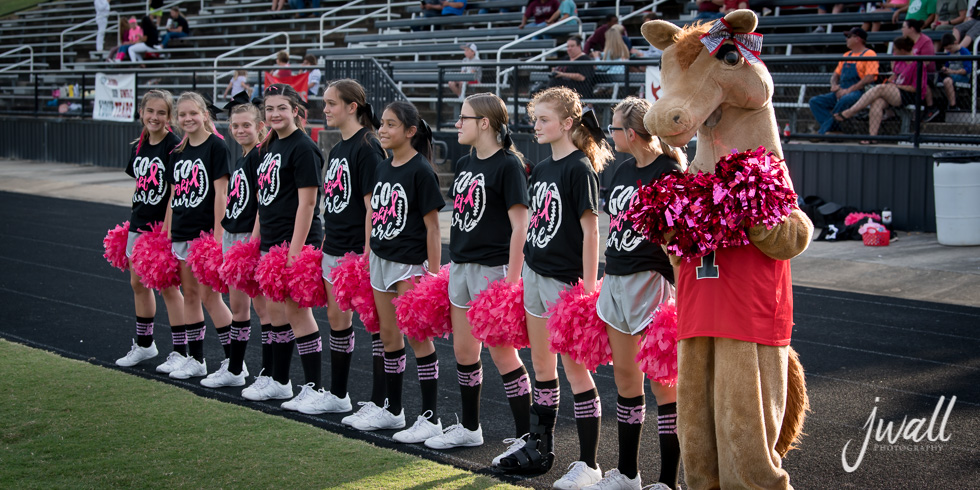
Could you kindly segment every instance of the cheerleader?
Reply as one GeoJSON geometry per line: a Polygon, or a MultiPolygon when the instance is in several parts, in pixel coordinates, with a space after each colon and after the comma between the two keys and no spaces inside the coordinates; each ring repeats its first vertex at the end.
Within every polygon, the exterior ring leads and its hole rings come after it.
{"type": "MultiPolygon", "coordinates": [[[[374,293],[383,344],[387,399],[386,405],[377,410],[371,410],[351,423],[358,430],[399,429],[406,426],[402,400],[402,386],[406,362],[405,337],[398,327],[393,299],[413,288],[413,280],[428,273],[437,275],[440,265],[441,245],[438,212],[444,205],[437,178],[429,162],[431,155],[431,132],[413,105],[407,102],[397,101],[388,105],[382,115],[379,137],[382,147],[391,151],[393,155],[378,166],[371,195],[372,220],[369,262],[371,283],[374,293]]],[[[422,397],[422,413],[411,427],[394,434],[393,439],[402,443],[420,443],[443,432],[437,413],[438,382],[438,359],[431,339],[420,341],[409,338],[409,342],[415,354],[422,397]]]]}
{"type": "MultiPolygon", "coordinates": [[[[504,279],[512,284],[519,281],[527,228],[527,183],[523,157],[514,147],[510,137],[506,106],[500,98],[489,93],[468,96],[462,105],[456,126],[459,144],[472,146],[471,152],[456,162],[452,195],[454,203],[450,245],[451,262],[449,288],[454,347],[462,406],[462,421],[446,429],[444,433],[425,441],[426,446],[436,449],[482,445],[483,439],[480,423],[480,398],[483,378],[480,341],[474,338],[466,315],[470,302],[493,281],[504,279]]],[[[494,363],[502,376],[515,422],[516,440],[529,431],[528,413],[530,397],[528,374],[514,346],[489,347],[494,363]]]]}
{"type": "MultiPolygon", "coordinates": [[[[142,232],[149,231],[151,223],[162,222],[169,228],[168,206],[170,189],[165,179],[169,163],[169,155],[180,139],[169,130],[174,116],[173,96],[167,91],[154,89],[147,92],[140,101],[139,111],[142,129],[138,139],[132,143],[131,153],[125,172],[136,180],[126,251],[129,261],[130,281],[134,295],[137,337],[128,353],[116,361],[118,366],[129,367],[154,357],[159,353],[153,338],[156,303],[153,291],[143,286],[133,267],[131,256],[135,242],[142,232]]],[[[186,361],[187,348],[184,339],[183,298],[178,287],[171,287],[160,291],[166,306],[172,333],[173,350],[164,363],[157,367],[157,372],[168,373],[176,366],[186,361]]]]}
{"type": "MultiPolygon", "coordinates": [[[[598,172],[614,157],[591,111],[584,113],[578,94],[568,88],[554,87],[537,93],[528,106],[528,114],[535,119],[534,131],[538,143],[551,145],[552,156],[535,166],[531,173],[529,188],[531,206],[523,272],[525,310],[535,376],[533,400],[530,412],[530,434],[526,441],[519,441],[500,457],[497,468],[509,473],[541,473],[549,471],[554,461],[553,433],[560,399],[556,356],[549,351],[547,312],[549,305],[557,302],[560,292],[570,287],[581,278],[586,292],[591,293],[596,290],[599,244],[598,221],[598,172]]],[[[585,367],[562,355],[562,364],[574,395],[574,409],[580,445],[580,459],[571,464],[567,473],[554,484],[555,488],[577,488],[598,482],[603,476],[596,462],[601,414],[599,397],[591,375],[585,367]]]]}
{"type": "MultiPolygon", "coordinates": [[[[336,413],[349,412],[352,408],[348,390],[348,382],[354,343],[352,312],[341,310],[337,303],[330,275],[341,257],[350,252],[363,254],[368,247],[370,228],[370,215],[366,212],[370,205],[370,193],[376,168],[386,156],[374,132],[378,125],[366,97],[365,89],[355,80],[343,79],[329,83],[323,97],[326,126],[340,129],[342,140],[333,146],[328,155],[323,185],[324,203],[324,236],[322,269],[327,298],[327,314],[330,326],[331,387],[307,413],[336,413]]],[[[371,399],[362,406],[383,406],[385,395],[384,368],[380,334],[372,334],[373,360],[373,389],[371,399]]],[[[359,412],[342,420],[347,426],[359,412]]]]}
{"type": "MultiPolygon", "coordinates": [[[[264,99],[265,119],[271,131],[261,146],[262,161],[258,169],[258,194],[261,250],[264,254],[273,246],[288,243],[288,265],[300,255],[304,245],[321,246],[323,227],[317,210],[322,179],[323,155],[302,127],[307,115],[298,93],[288,84],[273,84],[266,90],[264,99]]],[[[311,308],[302,308],[290,298],[281,303],[268,302],[267,308],[272,324],[271,338],[273,359],[272,380],[264,385],[253,384],[245,395],[247,399],[258,400],[293,398],[281,404],[284,410],[307,411],[321,399],[321,369],[322,343],[320,333],[311,308]],[[306,382],[294,398],[289,373],[294,343],[299,353],[306,382]]]]}
{"type": "MultiPolygon", "coordinates": [[[[223,229],[222,248],[224,253],[239,242],[251,239],[258,239],[256,190],[257,168],[260,161],[257,145],[266,135],[265,126],[258,108],[249,103],[246,92],[240,92],[224,108],[229,111],[229,130],[242,149],[242,155],[237,159],[228,183],[226,209],[221,224],[223,229]]],[[[229,287],[228,295],[232,318],[230,337],[230,357],[223,361],[219,369],[201,381],[201,385],[212,388],[244,385],[249,372],[243,361],[251,331],[251,320],[250,309],[253,302],[245,292],[229,287]]],[[[271,331],[271,325],[268,317],[264,298],[258,295],[253,303],[260,320],[263,339],[267,338],[271,331]]],[[[268,368],[271,374],[271,356],[263,341],[263,369],[268,368]]],[[[268,380],[261,370],[257,379],[268,380]]]]}
{"type": "MultiPolygon", "coordinates": [[[[644,376],[635,362],[642,333],[650,323],[659,305],[674,296],[672,267],[663,249],[644,238],[629,219],[628,213],[637,197],[638,185],[652,183],[671,170],[683,170],[684,156],[646,131],[642,119],[652,105],[646,100],[629,96],[614,108],[610,131],[616,150],[633,155],[618,167],[612,177],[606,211],[610,217],[603,284],[597,303],[597,315],[606,323],[618,392],[617,411],[619,447],[619,463],[617,468],[609,470],[598,484],[585,488],[606,489],[642,489],[638,465],[640,438],[645,417],[644,376]]],[[[651,388],[658,404],[658,430],[660,441],[661,471],[657,488],[676,488],[680,454],[676,431],[676,388],[653,382],[651,388]]]]}
{"type": "Polygon", "coordinates": [[[214,323],[225,352],[225,358],[230,357],[230,335],[232,315],[219,293],[199,283],[186,262],[190,241],[199,237],[202,231],[214,230],[215,240],[221,241],[223,232],[220,222],[225,213],[230,154],[223,140],[216,132],[207,104],[200,94],[185,91],[177,100],[177,117],[185,136],[171,155],[171,169],[168,173],[168,179],[173,189],[170,205],[172,216],[171,236],[173,253],[179,261],[181,284],[184,296],[184,319],[189,356],[184,363],[169,374],[170,378],[181,379],[205,376],[207,372],[203,348],[205,333],[203,304],[214,323]]]}

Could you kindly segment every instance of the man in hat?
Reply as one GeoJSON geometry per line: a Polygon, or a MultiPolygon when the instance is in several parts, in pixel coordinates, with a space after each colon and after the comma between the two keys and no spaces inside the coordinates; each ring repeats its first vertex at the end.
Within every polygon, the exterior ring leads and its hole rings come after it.
{"type": "MultiPolygon", "coordinates": [[[[831,92],[810,98],[809,105],[819,126],[818,134],[825,134],[830,131],[841,131],[833,115],[851,107],[862,96],[864,87],[874,82],[878,74],[878,62],[874,60],[868,61],[860,61],[842,60],[838,65],[830,80],[831,92]]],[[[848,50],[843,56],[858,58],[876,58],[876,53],[866,46],[867,32],[860,28],[856,27],[844,33],[848,50]]]]}
{"type": "MultiPolygon", "coordinates": [[[[460,96],[462,93],[463,84],[470,83],[474,84],[479,83],[482,75],[481,67],[478,66],[464,65],[461,72],[475,74],[475,80],[466,82],[454,81],[449,81],[449,87],[456,96],[460,96]]],[[[478,50],[475,43],[466,43],[461,46],[464,56],[463,63],[476,62],[480,61],[478,50]]]]}

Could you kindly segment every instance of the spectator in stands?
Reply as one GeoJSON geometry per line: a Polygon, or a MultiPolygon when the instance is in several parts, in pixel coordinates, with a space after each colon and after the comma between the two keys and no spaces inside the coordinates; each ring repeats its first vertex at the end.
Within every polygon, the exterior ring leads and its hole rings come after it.
{"type": "Polygon", "coordinates": [[[130,46],[127,51],[131,61],[136,62],[143,62],[145,53],[153,53],[157,52],[157,46],[159,42],[159,31],[155,21],[148,15],[142,18],[139,25],[142,30],[143,34],[136,43],[130,46]]]}
{"type": "MultiPolygon", "coordinates": [[[[624,27],[618,24],[609,28],[605,34],[605,45],[602,53],[597,53],[595,59],[603,61],[628,61],[630,52],[623,40],[624,27]]],[[[624,65],[598,65],[595,69],[610,74],[624,74],[624,65]]]]}
{"type": "MultiPolygon", "coordinates": [[[[475,42],[462,45],[464,56],[463,63],[470,62],[480,62],[478,50],[475,42]]],[[[477,66],[463,66],[461,73],[470,73],[475,74],[476,81],[465,82],[473,84],[479,83],[482,75],[481,67],[477,66]]],[[[461,96],[464,82],[454,81],[450,81],[448,86],[456,96],[461,96]]]]}
{"type": "Polygon", "coordinates": [[[731,11],[739,9],[749,9],[749,4],[747,0],[725,0],[723,5],[719,11],[720,13],[725,14],[731,11]]]}
{"type": "MultiPolygon", "coordinates": [[[[920,102],[928,91],[927,80],[927,74],[923,70],[920,78],[916,81],[917,67],[915,61],[895,61],[892,68],[893,73],[885,83],[876,86],[868,91],[850,108],[834,116],[839,122],[850,118],[866,107],[869,109],[869,135],[877,135],[886,110],[890,107],[900,107],[916,103],[916,92],[919,92],[920,102]]],[[[914,43],[909,37],[903,36],[894,40],[894,54],[900,56],[907,56],[912,54],[914,43]]],[[[872,141],[864,140],[861,144],[868,144],[872,141]]]]}
{"type": "MultiPolygon", "coordinates": [[[[924,25],[923,21],[906,18],[902,25],[902,34],[913,41],[914,45],[910,53],[915,56],[931,56],[935,55],[935,46],[929,36],[922,35],[922,30],[924,25]]],[[[927,122],[933,120],[939,113],[938,109],[934,106],[932,93],[927,87],[925,91],[926,108],[924,118],[927,122]]],[[[928,76],[936,72],[936,67],[935,62],[930,61],[923,64],[924,66],[923,72],[928,76]]]]}
{"type": "MultiPolygon", "coordinates": [[[[284,50],[277,52],[276,63],[277,66],[288,66],[290,63],[290,56],[288,52],[284,50]]],[[[272,76],[278,78],[292,75],[292,71],[287,68],[278,68],[272,72],[272,76]]]]}
{"type": "MultiPolygon", "coordinates": [[[[904,6],[907,6],[909,0],[889,0],[889,1],[876,4],[876,8],[880,10],[889,10],[894,13],[904,6]]],[[[872,22],[874,23],[865,22],[861,27],[866,30],[870,29],[871,32],[879,32],[881,27],[881,22],[872,22]]]]}
{"type": "Polygon", "coordinates": [[[972,53],[967,49],[962,47],[956,42],[955,38],[950,32],[943,36],[941,43],[943,52],[954,58],[946,62],[939,72],[939,79],[937,85],[943,88],[947,97],[948,105],[947,112],[960,110],[956,104],[955,83],[970,83],[972,79],[968,76],[972,73],[972,62],[968,60],[964,60],[956,59],[957,56],[968,56],[972,53]]]}
{"type": "Polygon", "coordinates": [[[954,27],[953,34],[960,43],[960,46],[969,50],[972,49],[972,43],[980,34],[980,10],[976,3],[970,8],[969,19],[963,23],[954,27]]]}
{"type": "Polygon", "coordinates": [[[250,98],[252,89],[247,82],[247,70],[235,70],[233,75],[223,94],[223,98],[228,99],[229,97],[234,98],[234,96],[240,92],[244,91],[250,98]]]}
{"type": "Polygon", "coordinates": [[[566,42],[569,64],[555,67],[551,74],[550,87],[564,86],[576,91],[584,99],[593,98],[594,72],[593,64],[575,62],[587,62],[591,61],[582,48],[582,39],[577,36],[570,36],[566,42]]]}
{"type": "MultiPolygon", "coordinates": [[[[421,0],[422,15],[426,18],[449,15],[463,15],[466,7],[466,0],[455,1],[445,0],[421,0]]],[[[416,26],[411,28],[414,31],[421,31],[422,27],[416,26]]],[[[438,29],[439,25],[434,27],[438,29]]]]}
{"type": "Polygon", "coordinates": [[[323,74],[319,69],[315,67],[317,64],[317,59],[312,55],[309,54],[305,55],[301,64],[303,66],[313,67],[308,72],[308,100],[313,101],[314,99],[319,97],[319,91],[323,74]]]}
{"type": "MultiPolygon", "coordinates": [[[[850,107],[861,98],[865,86],[874,82],[878,74],[879,68],[877,61],[853,61],[848,60],[839,62],[837,67],[830,80],[831,92],[810,98],[809,105],[819,126],[818,134],[825,134],[831,131],[841,131],[833,114],[838,114],[850,107]]],[[[849,50],[843,56],[851,58],[874,58],[877,54],[866,46],[867,34],[863,29],[854,28],[849,31],[845,32],[846,44],[849,50]]]]}
{"type": "Polygon", "coordinates": [[[936,0],[909,0],[908,4],[901,7],[896,10],[892,17],[892,22],[897,23],[901,13],[906,12],[906,20],[911,19],[921,21],[925,27],[931,25],[935,18],[935,14],[936,0]]]}
{"type": "Polygon", "coordinates": [[[104,46],[104,39],[105,33],[108,23],[108,16],[110,12],[110,7],[109,0],[94,0],[94,6],[96,15],[95,18],[97,26],[96,45],[96,51],[102,51],[104,46]]]}
{"type": "Polygon", "coordinates": [[[422,16],[426,18],[435,17],[441,15],[443,7],[443,0],[422,0],[421,2],[422,16]]]}
{"type": "Polygon", "coordinates": [[[442,0],[442,6],[441,15],[445,16],[448,15],[464,15],[467,3],[467,0],[460,0],[456,1],[446,0],[442,0]]]}
{"type": "Polygon", "coordinates": [[[179,6],[173,6],[170,10],[170,20],[168,23],[167,31],[164,35],[161,42],[161,47],[166,48],[170,40],[175,39],[182,38],[190,35],[191,30],[187,19],[181,15],[179,6]]]}
{"type": "Polygon", "coordinates": [[[724,16],[720,11],[726,0],[702,0],[698,2],[698,14],[692,19],[696,22],[699,21],[708,21],[720,18],[724,16]]]}
{"type": "Polygon", "coordinates": [[[121,61],[127,57],[128,48],[139,41],[143,34],[142,30],[139,26],[138,20],[134,17],[130,17],[128,20],[120,19],[120,38],[122,43],[109,52],[108,60],[112,62],[121,61]]]}
{"type": "Polygon", "coordinates": [[[559,0],[530,0],[525,9],[519,28],[523,29],[527,25],[533,28],[538,28],[547,26],[549,21],[555,13],[559,11],[560,5],[559,0]],[[533,18],[533,21],[528,21],[533,18]]]}
{"type": "MultiPolygon", "coordinates": [[[[640,58],[660,57],[662,55],[662,51],[651,45],[644,48],[631,48],[630,51],[631,55],[640,58]]],[[[644,15],[643,19],[643,23],[649,22],[660,18],[660,16],[652,12],[644,15]]]]}
{"type": "MultiPolygon", "coordinates": [[[[585,52],[593,56],[595,52],[602,52],[605,47],[606,31],[613,26],[618,25],[619,21],[617,15],[608,15],[606,19],[605,23],[597,28],[592,35],[587,38],[584,47],[585,52]]],[[[627,47],[631,49],[632,45],[624,29],[623,34],[623,40],[627,47]]]]}
{"type": "Polygon", "coordinates": [[[570,17],[578,15],[577,7],[574,0],[561,0],[559,8],[548,21],[548,24],[552,24],[570,17]]]}
{"type": "Polygon", "coordinates": [[[272,0],[272,6],[270,10],[273,11],[280,11],[284,8],[287,3],[287,0],[272,0]]]}
{"type": "Polygon", "coordinates": [[[937,30],[952,30],[955,26],[963,23],[967,18],[967,0],[937,0],[936,9],[936,19],[931,28],[937,30]]]}
{"type": "Polygon", "coordinates": [[[163,11],[164,0],[147,0],[147,9],[149,13],[148,15],[154,20],[157,27],[160,27],[162,23],[163,11]]]}

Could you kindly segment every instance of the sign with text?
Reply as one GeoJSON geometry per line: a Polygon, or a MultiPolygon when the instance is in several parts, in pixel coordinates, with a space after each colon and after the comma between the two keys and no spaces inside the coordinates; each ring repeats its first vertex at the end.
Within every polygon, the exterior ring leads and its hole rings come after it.
{"type": "Polygon", "coordinates": [[[135,104],[135,74],[109,74],[97,73],[96,77],[95,90],[95,102],[93,110],[93,119],[126,122],[134,122],[135,104]]]}

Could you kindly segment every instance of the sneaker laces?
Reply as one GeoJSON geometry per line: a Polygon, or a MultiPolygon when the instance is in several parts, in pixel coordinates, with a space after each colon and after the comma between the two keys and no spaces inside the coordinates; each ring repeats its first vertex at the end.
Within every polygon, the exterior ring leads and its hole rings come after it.
{"type": "Polygon", "coordinates": [[[133,355],[139,347],[135,341],[133,339],[131,348],[125,357],[128,357],[133,355]]]}
{"type": "Polygon", "coordinates": [[[172,351],[168,356],[165,362],[165,364],[171,363],[176,361],[178,356],[182,358],[185,357],[179,353],[175,351],[172,351]]]}
{"type": "Polygon", "coordinates": [[[578,461],[571,463],[568,467],[568,472],[560,479],[568,479],[574,481],[578,481],[581,476],[585,472],[590,469],[586,463],[582,461],[578,461]]]}
{"type": "MultiPolygon", "coordinates": [[[[417,431],[425,430],[423,424],[428,423],[434,425],[433,423],[428,420],[434,413],[430,410],[426,410],[423,414],[419,416],[415,422],[406,432],[413,433],[413,434],[417,431]]],[[[387,402],[386,407],[387,409],[387,402]]]]}
{"type": "Polygon", "coordinates": [[[301,401],[315,392],[314,388],[315,384],[311,382],[305,384],[301,386],[301,390],[299,394],[292,400],[295,402],[301,401]]]}
{"type": "Polygon", "coordinates": [[[508,444],[508,448],[496,458],[498,460],[506,458],[512,455],[525,446],[530,434],[527,433],[518,438],[505,438],[503,441],[504,444],[508,444]]]}

